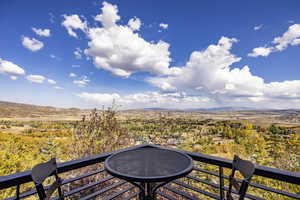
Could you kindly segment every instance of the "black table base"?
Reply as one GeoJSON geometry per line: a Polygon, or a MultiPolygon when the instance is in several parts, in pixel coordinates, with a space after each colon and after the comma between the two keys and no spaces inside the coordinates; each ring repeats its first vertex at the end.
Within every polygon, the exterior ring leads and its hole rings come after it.
{"type": "Polygon", "coordinates": [[[156,191],[161,187],[171,182],[173,180],[168,180],[170,181],[162,182],[157,184],[153,183],[138,183],[127,181],[134,185],[138,187],[140,190],[139,199],[142,200],[155,200],[156,198],[156,191]]]}

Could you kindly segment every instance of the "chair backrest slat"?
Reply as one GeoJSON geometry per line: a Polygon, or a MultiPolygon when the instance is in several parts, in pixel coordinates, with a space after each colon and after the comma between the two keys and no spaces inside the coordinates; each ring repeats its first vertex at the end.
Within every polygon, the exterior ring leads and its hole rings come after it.
{"type": "Polygon", "coordinates": [[[53,157],[50,161],[36,165],[32,170],[32,178],[34,182],[39,184],[41,183],[48,177],[55,172],[57,168],[56,163],[55,157],[54,159],[53,157]]]}
{"type": "Polygon", "coordinates": [[[246,179],[247,179],[251,178],[254,172],[255,168],[254,164],[249,161],[240,159],[238,156],[235,156],[233,163],[233,167],[239,171],[244,177],[246,179]]]}
{"type": "Polygon", "coordinates": [[[227,193],[227,199],[229,200],[233,199],[231,194],[232,192],[232,186],[235,188],[239,195],[239,200],[243,200],[247,191],[249,185],[252,177],[254,173],[255,169],[255,165],[249,161],[240,159],[239,157],[235,155],[233,161],[232,166],[232,170],[231,174],[229,178],[229,189],[227,193]],[[243,177],[242,183],[240,185],[239,183],[235,177],[236,171],[239,171],[243,177]]]}
{"type": "Polygon", "coordinates": [[[34,181],[38,195],[40,199],[41,200],[45,200],[49,199],[56,189],[58,191],[60,199],[63,199],[62,191],[60,185],[61,187],[62,180],[58,177],[56,160],[57,159],[53,158],[47,162],[39,164],[34,167],[33,166],[31,177],[32,175],[32,180],[34,181]],[[52,176],[50,175],[54,175],[56,180],[55,181],[46,192],[44,188],[43,183],[47,177],[52,176]]]}

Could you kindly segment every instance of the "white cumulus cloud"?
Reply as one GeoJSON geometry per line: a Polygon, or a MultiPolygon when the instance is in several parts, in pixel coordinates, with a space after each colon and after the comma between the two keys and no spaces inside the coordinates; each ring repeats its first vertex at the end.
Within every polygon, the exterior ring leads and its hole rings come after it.
{"type": "Polygon", "coordinates": [[[0,58],[0,74],[2,74],[9,75],[12,80],[16,80],[17,78],[17,76],[25,75],[25,70],[19,66],[9,61],[5,60],[4,60],[0,58]]]}
{"type": "Polygon", "coordinates": [[[168,74],[173,73],[176,69],[169,69],[169,64],[171,61],[169,49],[169,44],[163,41],[153,42],[149,42],[143,39],[139,34],[134,32],[133,25],[119,25],[115,23],[120,19],[117,6],[104,2],[101,13],[94,18],[102,23],[103,27],[96,27],[90,28],[86,31],[89,39],[88,48],[84,51],[86,55],[91,57],[96,67],[110,71],[116,76],[125,77],[129,77],[132,73],[139,72],[149,72],[153,74],[168,74]]]}
{"type": "Polygon", "coordinates": [[[41,29],[33,27],[32,28],[32,29],[37,35],[47,37],[51,36],[51,32],[50,29],[41,29]]]}
{"type": "Polygon", "coordinates": [[[83,76],[81,77],[79,78],[81,79],[75,80],[72,82],[79,87],[86,87],[86,86],[90,81],[87,76],[83,76]]]}
{"type": "Polygon", "coordinates": [[[102,13],[97,15],[95,18],[95,20],[101,22],[101,23],[105,28],[109,28],[116,25],[116,22],[120,20],[120,16],[118,14],[118,7],[115,5],[113,5],[104,1],[102,5],[103,5],[102,9],[101,7],[102,13]]]}
{"type": "Polygon", "coordinates": [[[87,27],[87,22],[81,20],[79,16],[75,14],[76,15],[64,15],[64,21],[62,22],[62,26],[64,26],[66,28],[69,35],[76,38],[78,37],[76,33],[76,32],[73,31],[78,29],[84,31],[87,27]]]}
{"type": "Polygon", "coordinates": [[[78,76],[74,73],[71,73],[70,72],[69,77],[76,77],[78,76]]]}
{"type": "Polygon", "coordinates": [[[254,28],[255,31],[259,30],[263,28],[263,24],[256,26],[254,28]]]}
{"type": "Polygon", "coordinates": [[[16,76],[10,76],[11,80],[17,80],[19,78],[16,76]]]}
{"type": "Polygon", "coordinates": [[[188,96],[183,93],[163,93],[155,92],[135,93],[127,95],[121,95],[117,93],[91,93],[83,92],[76,95],[87,102],[94,107],[105,105],[106,106],[111,106],[114,101],[117,105],[121,105],[123,109],[134,108],[156,107],[171,108],[182,108],[180,109],[189,108],[197,108],[206,106],[210,107],[215,105],[214,101],[207,97],[197,96],[188,96]]]}
{"type": "Polygon", "coordinates": [[[254,48],[251,53],[248,54],[248,56],[253,57],[263,56],[265,57],[269,55],[272,51],[273,48],[269,47],[256,47],[258,48],[254,48]]]}
{"type": "Polygon", "coordinates": [[[77,47],[74,52],[75,58],[77,59],[81,59],[82,57],[81,53],[82,55],[82,50],[78,47],[77,47]]]}
{"type": "Polygon", "coordinates": [[[25,77],[27,78],[26,79],[31,82],[34,83],[39,83],[39,84],[43,83],[46,79],[44,76],[40,75],[29,75],[25,77]]]}
{"type": "Polygon", "coordinates": [[[292,81],[274,82],[268,83],[264,85],[264,95],[269,98],[286,99],[300,99],[300,80],[290,80],[292,81]]]}
{"type": "Polygon", "coordinates": [[[205,49],[201,51],[194,51],[187,62],[176,75],[171,75],[163,77],[152,77],[147,79],[148,82],[161,89],[161,91],[169,93],[185,93],[189,96],[198,95],[202,95],[210,97],[220,104],[231,105],[248,106],[250,105],[271,108],[287,106],[283,99],[289,99],[289,103],[293,102],[300,107],[300,80],[296,80],[279,82],[274,82],[266,83],[263,78],[253,75],[250,71],[249,66],[245,66],[241,69],[232,67],[233,64],[239,62],[241,59],[230,52],[232,46],[237,40],[233,38],[222,37],[216,45],[210,45],[205,49]]]}
{"type": "Polygon", "coordinates": [[[138,18],[131,18],[128,22],[129,27],[134,31],[137,30],[139,30],[141,26],[141,20],[138,18]]]}
{"type": "Polygon", "coordinates": [[[294,46],[299,45],[300,45],[300,24],[293,24],[295,25],[291,25],[288,29],[282,36],[278,37],[276,37],[273,41],[273,42],[276,46],[275,45],[276,50],[281,51],[285,49],[290,45],[294,46]]]}
{"type": "Polygon", "coordinates": [[[160,23],[159,26],[164,29],[167,29],[168,28],[168,24],[162,23],[160,23]]]}
{"type": "Polygon", "coordinates": [[[49,79],[47,80],[49,84],[56,84],[56,81],[51,79],[49,79]]]}
{"type": "Polygon", "coordinates": [[[206,93],[210,94],[247,95],[251,96],[259,93],[258,89],[264,81],[260,78],[252,75],[247,65],[241,69],[237,68],[231,69],[230,66],[235,63],[241,60],[241,58],[237,57],[229,52],[233,44],[238,40],[234,38],[221,37],[217,45],[209,45],[206,50],[192,52],[192,53],[187,63],[181,67],[177,74],[165,77],[158,77],[148,78],[148,81],[162,90],[167,92],[174,91],[183,91],[192,94],[201,94],[206,93]]]}
{"type": "Polygon", "coordinates": [[[273,45],[268,47],[258,47],[253,49],[252,52],[247,55],[251,57],[263,56],[267,56],[271,53],[273,52],[282,51],[286,49],[289,45],[293,46],[300,45],[300,24],[293,24],[295,25],[291,25],[288,29],[282,36],[276,37],[275,37],[273,41],[272,40],[273,45]]]}
{"type": "Polygon", "coordinates": [[[24,47],[34,52],[37,51],[41,50],[44,46],[43,42],[40,41],[34,38],[31,38],[23,36],[22,39],[22,43],[24,47]]]}

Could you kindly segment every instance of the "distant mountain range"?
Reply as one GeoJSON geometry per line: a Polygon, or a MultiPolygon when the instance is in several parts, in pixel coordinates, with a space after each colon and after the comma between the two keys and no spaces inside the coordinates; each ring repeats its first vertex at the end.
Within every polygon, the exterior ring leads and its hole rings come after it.
{"type": "Polygon", "coordinates": [[[164,108],[154,107],[152,108],[144,108],[144,110],[162,111],[166,110],[173,111],[204,111],[231,111],[248,110],[261,110],[261,109],[246,107],[222,107],[206,108],[198,108],[176,109],[164,108]]]}
{"type": "MultiPolygon", "coordinates": [[[[73,116],[77,115],[80,116],[89,112],[90,109],[68,108],[59,108],[48,106],[40,106],[28,104],[10,102],[0,101],[0,117],[4,118],[17,117],[37,117],[55,115],[68,115],[73,116]]],[[[199,111],[207,112],[220,111],[251,111],[264,112],[264,111],[292,113],[300,113],[299,109],[285,109],[280,110],[276,109],[270,109],[266,108],[262,109],[246,107],[225,107],[203,108],[179,109],[166,108],[156,107],[148,107],[150,108],[134,109],[128,109],[131,110],[143,111],[141,110],[154,111],[183,111],[181,112],[188,111],[186,112],[199,111]]]]}
{"type": "Polygon", "coordinates": [[[247,107],[216,107],[212,108],[205,108],[191,109],[189,110],[202,111],[232,111],[247,110],[260,110],[262,109],[247,107]]]}

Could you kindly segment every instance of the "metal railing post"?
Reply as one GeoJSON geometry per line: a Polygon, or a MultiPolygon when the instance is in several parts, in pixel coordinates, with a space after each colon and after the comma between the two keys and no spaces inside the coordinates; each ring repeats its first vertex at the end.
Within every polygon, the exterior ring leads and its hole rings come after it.
{"type": "Polygon", "coordinates": [[[19,200],[20,198],[20,187],[19,183],[16,187],[16,200],[19,200]]]}
{"type": "Polygon", "coordinates": [[[223,171],[223,167],[219,166],[219,184],[220,198],[222,200],[224,199],[224,184],[223,171]]]}

